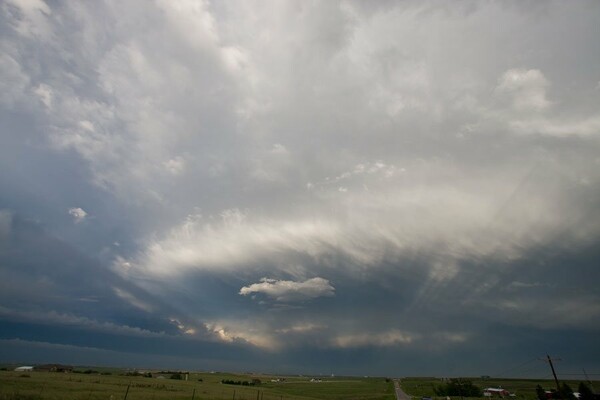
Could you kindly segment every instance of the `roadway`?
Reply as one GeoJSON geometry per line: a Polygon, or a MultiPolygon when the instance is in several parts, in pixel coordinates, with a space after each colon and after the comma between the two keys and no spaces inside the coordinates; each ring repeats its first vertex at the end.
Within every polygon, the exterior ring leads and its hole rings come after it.
{"type": "Polygon", "coordinates": [[[394,379],[394,385],[396,397],[397,400],[409,400],[412,398],[408,395],[401,389],[400,384],[400,380],[396,379],[394,379]]]}

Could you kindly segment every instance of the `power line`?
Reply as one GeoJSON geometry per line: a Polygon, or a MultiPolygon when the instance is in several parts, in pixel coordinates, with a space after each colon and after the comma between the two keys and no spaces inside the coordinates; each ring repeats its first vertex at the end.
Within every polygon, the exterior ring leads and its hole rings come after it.
{"type": "Polygon", "coordinates": [[[532,375],[532,373],[534,377],[540,375],[540,374],[544,376],[548,374],[546,370],[542,371],[542,366],[538,364],[537,365],[533,365],[528,368],[525,369],[520,371],[519,374],[524,377],[528,377],[532,375]]]}
{"type": "Polygon", "coordinates": [[[537,358],[533,358],[515,367],[512,367],[506,370],[501,373],[493,375],[495,376],[493,377],[501,377],[506,374],[510,372],[513,372],[535,361],[537,361],[537,358]]]}

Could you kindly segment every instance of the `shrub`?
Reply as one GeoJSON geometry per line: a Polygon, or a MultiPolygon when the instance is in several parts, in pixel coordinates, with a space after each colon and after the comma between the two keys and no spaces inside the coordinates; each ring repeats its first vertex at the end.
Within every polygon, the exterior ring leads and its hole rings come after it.
{"type": "Polygon", "coordinates": [[[594,400],[595,397],[589,386],[585,383],[584,382],[580,382],[578,389],[580,395],[579,399],[582,400],[594,400]]]}
{"type": "Polygon", "coordinates": [[[560,397],[563,399],[571,400],[575,400],[576,398],[571,388],[568,384],[563,382],[560,386],[560,397]]]}
{"type": "Polygon", "coordinates": [[[539,384],[536,387],[536,395],[538,399],[539,400],[546,400],[546,396],[545,391],[539,384]]]}

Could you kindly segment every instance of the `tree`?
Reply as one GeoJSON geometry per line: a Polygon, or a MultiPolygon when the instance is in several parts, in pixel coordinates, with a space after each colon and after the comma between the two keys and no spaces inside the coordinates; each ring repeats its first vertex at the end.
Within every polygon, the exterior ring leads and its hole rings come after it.
{"type": "Polygon", "coordinates": [[[449,380],[445,385],[439,386],[435,389],[436,395],[441,396],[453,396],[476,397],[481,397],[483,394],[481,389],[468,380],[454,379],[454,378],[449,380]]]}
{"type": "Polygon", "coordinates": [[[573,391],[569,385],[563,382],[560,386],[560,396],[562,399],[571,400],[575,400],[576,398],[573,392],[573,391]]]}
{"type": "Polygon", "coordinates": [[[536,387],[536,393],[538,400],[545,400],[547,399],[545,391],[539,384],[536,387]]]}
{"type": "Polygon", "coordinates": [[[590,388],[586,383],[582,382],[581,381],[578,387],[578,390],[580,394],[579,400],[594,400],[595,397],[594,394],[590,388]]]}

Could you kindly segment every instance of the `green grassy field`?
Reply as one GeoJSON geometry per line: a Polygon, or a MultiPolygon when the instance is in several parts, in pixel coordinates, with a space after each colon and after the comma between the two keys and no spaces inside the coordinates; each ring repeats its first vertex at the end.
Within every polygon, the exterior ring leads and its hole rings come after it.
{"type": "MultiPolygon", "coordinates": [[[[188,381],[169,379],[170,375],[164,373],[163,378],[153,370],[153,377],[133,376],[126,376],[124,370],[114,368],[78,367],[79,372],[90,369],[98,372],[91,373],[60,373],[0,371],[0,400],[123,400],[127,391],[127,400],[165,400],[192,399],[271,400],[395,400],[393,384],[384,378],[333,377],[321,378],[322,382],[310,382],[311,377],[286,376],[285,381],[279,382],[270,381],[282,376],[219,373],[190,373],[188,381]],[[256,386],[222,385],[221,380],[251,381],[260,378],[261,384],[256,386]]],[[[515,400],[536,400],[535,387],[539,384],[546,389],[555,388],[552,380],[464,378],[470,380],[482,389],[488,387],[502,387],[517,395],[515,400]]],[[[402,378],[401,385],[404,391],[417,399],[424,397],[436,398],[434,388],[443,383],[439,378],[402,378]]],[[[580,381],[566,381],[575,391],[580,381]]]]}
{"type": "MultiPolygon", "coordinates": [[[[516,395],[513,399],[526,400],[537,400],[535,389],[538,384],[547,390],[555,389],[555,384],[553,380],[526,379],[499,379],[489,378],[485,379],[477,378],[463,378],[471,381],[475,385],[483,389],[489,387],[501,387],[516,395]]],[[[401,386],[406,393],[417,398],[426,397],[436,398],[434,388],[444,383],[438,378],[405,378],[401,380],[401,386]]],[[[580,381],[564,381],[575,391],[576,391],[580,381]]]]}
{"type": "Polygon", "coordinates": [[[264,375],[241,375],[218,373],[190,373],[188,381],[169,379],[167,374],[166,379],[159,379],[155,372],[152,378],[137,376],[124,376],[122,370],[91,368],[105,374],[30,372],[0,371],[0,400],[123,400],[129,385],[127,400],[164,400],[193,399],[278,400],[309,400],[314,399],[345,400],[390,400],[395,399],[393,384],[382,378],[322,378],[322,382],[310,382],[310,377],[286,377],[285,382],[270,382],[276,377],[264,375]],[[238,381],[250,381],[254,379],[260,379],[262,383],[257,386],[244,386],[221,384],[222,379],[238,381]]]}

